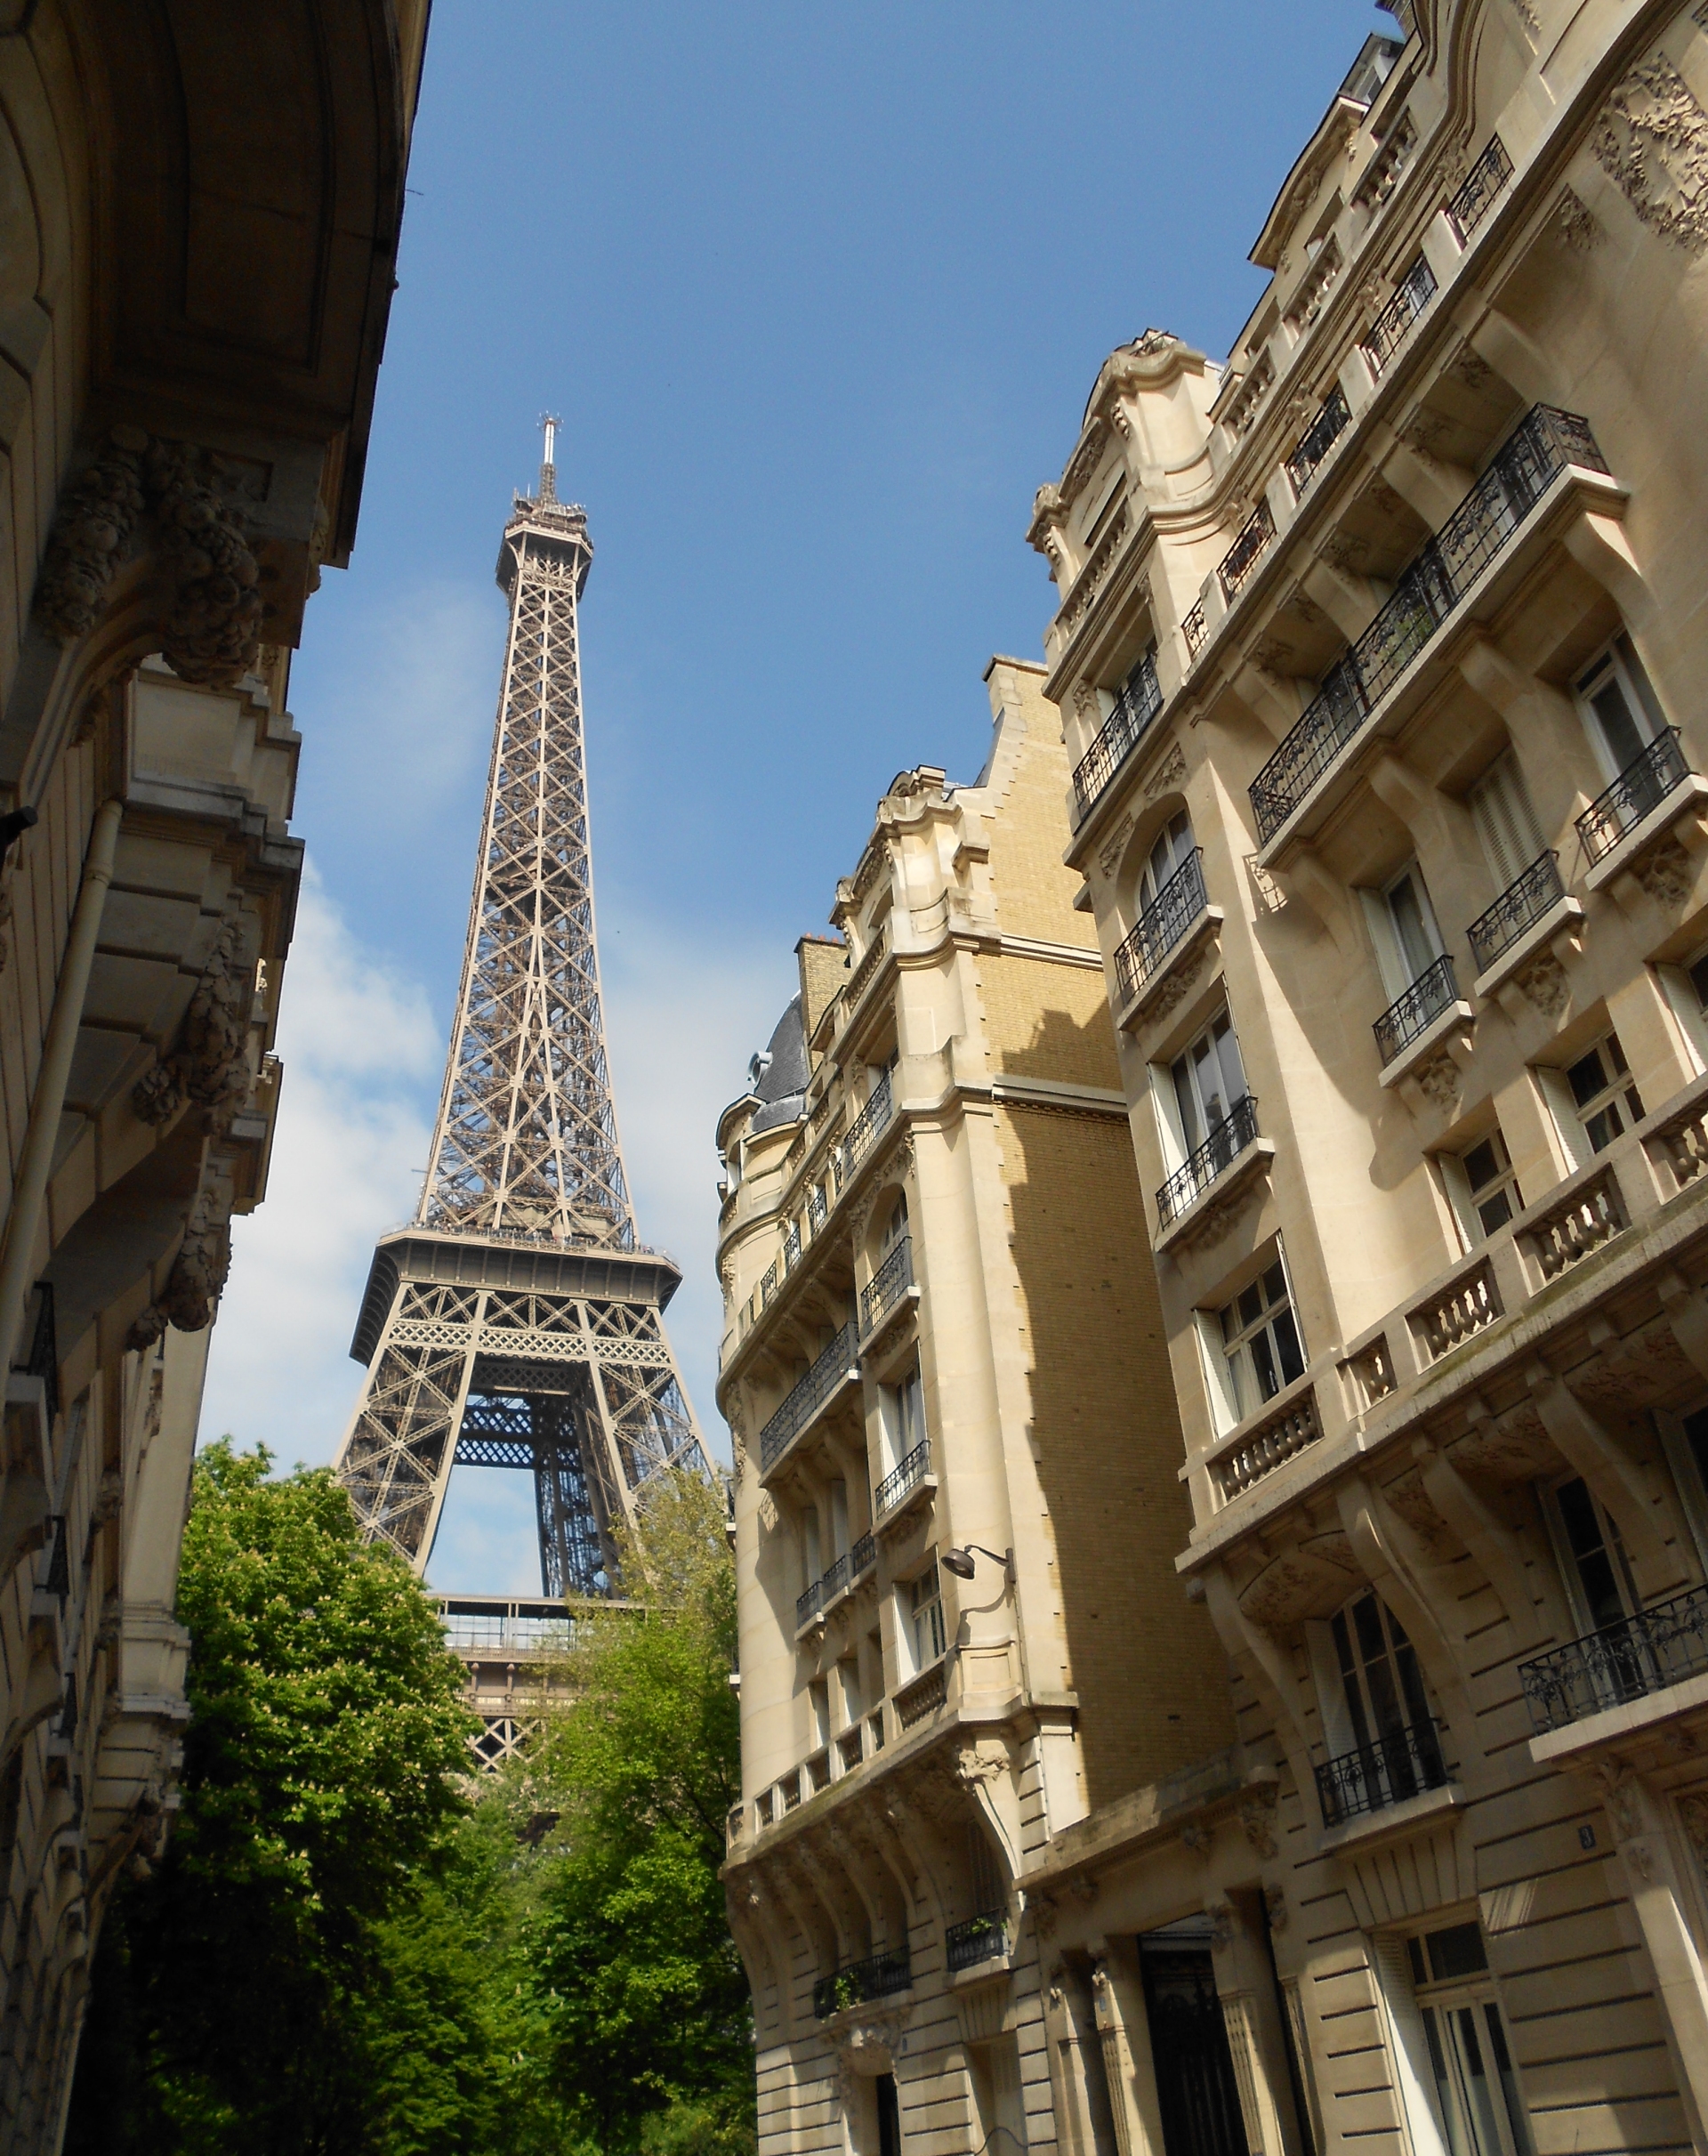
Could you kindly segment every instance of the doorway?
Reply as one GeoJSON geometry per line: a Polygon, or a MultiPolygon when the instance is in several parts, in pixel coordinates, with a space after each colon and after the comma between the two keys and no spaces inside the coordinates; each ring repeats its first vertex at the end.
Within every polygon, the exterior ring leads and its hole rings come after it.
{"type": "Polygon", "coordinates": [[[1209,1920],[1200,1915],[1140,1937],[1140,1957],[1166,2156],[1248,2156],[1248,2146],[1222,2011],[1215,1985],[1209,1920]]]}

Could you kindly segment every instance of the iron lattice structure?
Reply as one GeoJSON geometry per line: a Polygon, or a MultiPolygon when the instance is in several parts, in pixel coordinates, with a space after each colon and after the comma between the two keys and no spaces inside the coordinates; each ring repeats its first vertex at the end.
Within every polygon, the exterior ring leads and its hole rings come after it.
{"type": "Polygon", "coordinates": [[[593,554],[584,510],[556,500],[551,422],[538,496],[517,497],[502,541],[496,576],[510,602],[509,632],[458,1005],[428,1174],[415,1222],[380,1239],[350,1352],[368,1373],[336,1464],[369,1539],[383,1540],[424,1573],[455,1464],[529,1469],[535,1477],[543,1586],[552,1597],[608,1594],[613,1579],[614,1534],[651,1476],[675,1463],[710,1472],[661,1318],[681,1276],[672,1261],[637,1244],[611,1090],[597,963],[578,648],[578,606],[593,554]]]}

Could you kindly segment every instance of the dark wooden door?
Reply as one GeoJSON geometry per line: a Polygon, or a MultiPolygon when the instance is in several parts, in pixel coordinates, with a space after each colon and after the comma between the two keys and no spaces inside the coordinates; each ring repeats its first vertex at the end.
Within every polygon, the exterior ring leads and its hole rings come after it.
{"type": "Polygon", "coordinates": [[[1165,1946],[1141,1941],[1140,1958],[1166,2156],[1250,2156],[1209,1948],[1171,1942],[1165,1946]]]}

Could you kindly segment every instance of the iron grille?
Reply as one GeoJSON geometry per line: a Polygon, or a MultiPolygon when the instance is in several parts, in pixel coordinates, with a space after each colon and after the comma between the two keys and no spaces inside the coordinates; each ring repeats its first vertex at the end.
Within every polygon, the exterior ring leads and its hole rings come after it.
{"type": "Polygon", "coordinates": [[[816,1981],[812,1993],[815,2017],[822,2020],[842,2009],[890,1995],[908,1988],[911,1979],[909,1949],[905,1948],[878,1954],[837,1970],[834,1974],[816,1981]]]}
{"type": "Polygon", "coordinates": [[[1428,1719],[1386,1732],[1350,1751],[1316,1766],[1316,1778],[1325,1825],[1332,1828],[1353,1817],[1371,1813],[1446,1784],[1447,1776],[1436,1724],[1428,1719]]]}
{"type": "Polygon", "coordinates": [[[1188,612],[1181,624],[1188,658],[1195,658],[1206,640],[1207,627],[1203,602],[1199,602],[1188,612]]]}
{"type": "Polygon", "coordinates": [[[1376,317],[1364,340],[1364,348],[1374,372],[1380,374],[1399,348],[1437,291],[1437,280],[1426,259],[1420,254],[1404,278],[1389,303],[1376,317]]]}
{"type": "Polygon", "coordinates": [[[856,1540],[850,1554],[850,1578],[856,1581],[875,1564],[875,1543],[874,1536],[868,1531],[856,1540]]]}
{"type": "Polygon", "coordinates": [[[1446,204],[1446,214],[1463,246],[1511,178],[1513,165],[1499,136],[1494,134],[1460,187],[1446,204]]]}
{"type": "Polygon", "coordinates": [[[987,1911],[946,1928],[945,1935],[947,1967],[953,1973],[1002,1956],[1008,1950],[1006,1910],[987,1911]]]}
{"type": "Polygon", "coordinates": [[[1350,422],[1349,408],[1342,392],[1337,386],[1325,400],[1292,454],[1285,459],[1285,467],[1296,497],[1302,497],[1331,447],[1350,422]]]}
{"type": "Polygon", "coordinates": [[[816,1580],[797,1597],[795,1607],[795,1627],[798,1632],[822,1611],[824,1601],[824,1583],[821,1579],[816,1580]]]}
{"type": "Polygon", "coordinates": [[[1690,774],[1676,728],[1666,728],[1592,803],[1575,821],[1586,854],[1591,864],[1602,859],[1690,774]]]}
{"type": "Polygon", "coordinates": [[[827,1606],[842,1594],[848,1584],[850,1574],[850,1562],[847,1554],[838,1557],[826,1571],[818,1583],[821,1590],[821,1606],[827,1606]]]}
{"type": "Polygon", "coordinates": [[[1162,693],[1149,654],[1141,662],[1137,690],[1132,680],[1124,687],[1110,715],[1076,767],[1074,780],[1076,824],[1084,820],[1132,749],[1148,731],[1162,708],[1162,693]]]}
{"type": "Polygon", "coordinates": [[[1564,896],[1556,854],[1551,851],[1539,856],[1467,931],[1477,971],[1483,973],[1564,896]]]}
{"type": "Polygon", "coordinates": [[[1273,515],[1267,500],[1261,500],[1219,568],[1218,576],[1225,598],[1231,603],[1248,579],[1256,564],[1276,536],[1273,515]]]}
{"type": "Polygon", "coordinates": [[[1443,954],[1374,1021],[1373,1029],[1382,1065],[1386,1066],[1428,1030],[1429,1025],[1459,999],[1452,957],[1443,954]]]}
{"type": "Polygon", "coordinates": [[[911,1265],[911,1238],[904,1235],[878,1267],[866,1287],[862,1290],[860,1301],[861,1337],[868,1336],[900,1302],[913,1283],[911,1265]]]}
{"type": "Polygon", "coordinates": [[[876,1494],[876,1511],[880,1516],[890,1510],[931,1472],[930,1440],[923,1440],[880,1482],[876,1494]]]}
{"type": "Polygon", "coordinates": [[[1608,469],[1584,418],[1538,404],[1519,422],[1462,502],[1402,573],[1392,594],[1367,628],[1325,678],[1319,693],[1249,787],[1261,839],[1267,842],[1330,766],[1371,711],[1417,658],[1458,601],[1510,542],[1529,513],[1568,464],[1606,472],[1608,469]]]}
{"type": "Polygon", "coordinates": [[[761,1432],[761,1472],[767,1472],[798,1433],[845,1379],[857,1374],[857,1349],[852,1325],[843,1327],[792,1388],[761,1432]]]}
{"type": "Polygon", "coordinates": [[[1699,1587],[1523,1665],[1518,1673],[1537,1734],[1567,1725],[1583,1716],[1659,1691],[1708,1670],[1708,1587],[1699,1587]]]}
{"type": "Polygon", "coordinates": [[[1119,990],[1123,1002],[1130,999],[1155,974],[1170,952],[1178,946],[1208,904],[1202,870],[1202,850],[1195,848],[1140,915],[1132,931],[1117,948],[1115,956],[1119,990]]]}
{"type": "Polygon", "coordinates": [[[1225,1119],[1213,1127],[1208,1136],[1157,1192],[1158,1225],[1165,1227],[1198,1197],[1257,1137],[1256,1097],[1247,1094],[1233,1105],[1225,1119]]]}
{"type": "Polygon", "coordinates": [[[67,1521],[64,1514],[52,1516],[51,1526],[52,1538],[44,1584],[44,1591],[56,1596],[63,1605],[69,1592],[69,1571],[67,1521]]]}
{"type": "Polygon", "coordinates": [[[863,1109],[850,1127],[842,1148],[845,1175],[850,1175],[890,1120],[893,1104],[890,1074],[886,1068],[879,1078],[863,1109]]]}

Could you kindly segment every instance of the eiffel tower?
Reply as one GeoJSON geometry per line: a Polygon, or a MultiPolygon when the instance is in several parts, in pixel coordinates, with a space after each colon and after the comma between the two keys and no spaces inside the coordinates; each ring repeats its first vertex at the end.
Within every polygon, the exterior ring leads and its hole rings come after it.
{"type": "Polygon", "coordinates": [[[576,612],[593,554],[584,509],[556,499],[553,419],[548,419],[538,495],[517,496],[501,542],[496,577],[510,603],[510,624],[459,998],[429,1169],[414,1223],[380,1237],[350,1352],[367,1375],[334,1466],[369,1540],[383,1540],[424,1574],[455,1464],[525,1469],[534,1474],[543,1591],[552,1598],[613,1593],[616,1526],[633,1523],[637,1499],[649,1479],[673,1464],[710,1470],[661,1318],[681,1273],[671,1258],[637,1243],[609,1078],[596,950],[576,612]]]}

